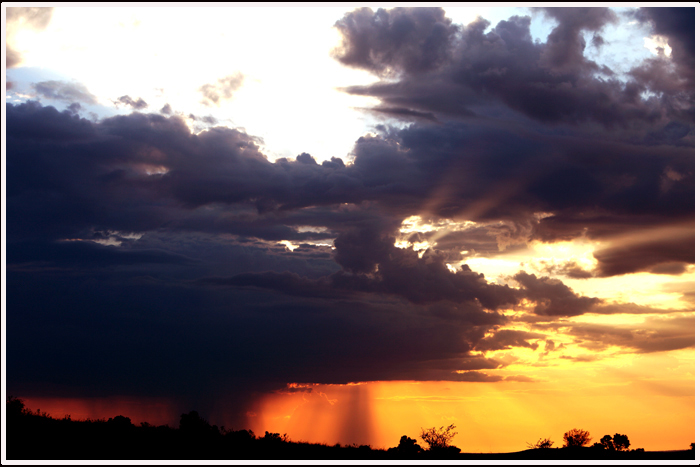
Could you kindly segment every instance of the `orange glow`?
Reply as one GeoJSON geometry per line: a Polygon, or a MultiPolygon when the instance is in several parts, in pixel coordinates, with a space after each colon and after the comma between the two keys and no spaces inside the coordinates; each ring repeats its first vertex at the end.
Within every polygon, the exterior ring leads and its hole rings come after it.
{"type": "MultiPolygon", "coordinates": [[[[247,408],[248,426],[259,437],[266,431],[287,434],[291,440],[334,445],[366,444],[383,449],[396,446],[401,436],[407,435],[420,441],[421,428],[446,426],[455,423],[458,433],[453,442],[465,452],[511,452],[524,450],[539,438],[551,438],[557,447],[562,446],[562,434],[573,427],[588,430],[595,442],[606,434],[622,433],[628,435],[632,448],[642,447],[647,451],[685,449],[694,441],[695,349],[643,354],[625,354],[619,351],[610,358],[581,362],[561,358],[564,353],[571,354],[568,344],[565,350],[545,353],[542,345],[536,350],[520,348],[487,353],[487,356],[511,361],[509,367],[488,372],[502,377],[523,375],[535,382],[508,381],[491,383],[391,381],[335,385],[290,383],[287,387],[261,397],[247,408]]],[[[155,425],[167,424],[177,428],[181,411],[172,402],[156,399],[119,397],[83,399],[22,397],[33,412],[39,409],[55,418],[70,414],[74,420],[128,416],[136,426],[145,421],[155,425]]],[[[211,423],[221,423],[226,411],[221,408],[212,412],[211,423]]]]}
{"type": "MultiPolygon", "coordinates": [[[[377,421],[374,416],[375,405],[370,384],[352,384],[350,385],[309,385],[310,392],[279,391],[263,397],[249,415],[250,428],[258,435],[262,435],[265,431],[287,433],[292,440],[319,443],[334,444],[338,441],[342,444],[375,444],[377,421]]],[[[299,386],[289,385],[293,388],[299,386]]]]}
{"type": "Polygon", "coordinates": [[[632,448],[644,447],[646,451],[685,449],[694,441],[694,351],[690,349],[660,354],[630,355],[625,358],[619,356],[606,362],[576,363],[564,361],[560,367],[535,368],[528,374],[535,382],[466,383],[460,382],[413,382],[409,381],[371,382],[360,385],[312,385],[309,392],[280,392],[263,397],[255,408],[256,416],[249,418],[252,430],[259,435],[266,431],[287,433],[292,440],[336,444],[369,444],[374,448],[389,448],[397,445],[402,434],[420,440],[421,428],[445,426],[455,423],[458,434],[452,443],[466,452],[511,452],[523,450],[540,438],[550,437],[557,447],[561,447],[563,433],[572,428],[588,429],[595,442],[606,434],[628,434],[632,448]]]}
{"type": "Polygon", "coordinates": [[[138,425],[142,422],[147,422],[153,425],[169,425],[177,429],[179,422],[179,413],[173,404],[168,401],[159,399],[118,397],[96,398],[55,398],[33,397],[19,397],[32,412],[40,411],[48,414],[53,418],[61,418],[70,414],[72,420],[99,419],[108,419],[120,415],[130,418],[133,424],[138,425]]]}

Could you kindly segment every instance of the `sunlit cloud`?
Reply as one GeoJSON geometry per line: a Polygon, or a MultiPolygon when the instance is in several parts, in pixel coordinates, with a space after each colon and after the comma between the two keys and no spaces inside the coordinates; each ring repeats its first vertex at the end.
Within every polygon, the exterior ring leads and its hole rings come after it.
{"type": "Polygon", "coordinates": [[[666,37],[658,35],[654,35],[652,36],[644,38],[644,47],[653,53],[669,57],[671,56],[672,50],[668,43],[668,39],[666,37]]]}

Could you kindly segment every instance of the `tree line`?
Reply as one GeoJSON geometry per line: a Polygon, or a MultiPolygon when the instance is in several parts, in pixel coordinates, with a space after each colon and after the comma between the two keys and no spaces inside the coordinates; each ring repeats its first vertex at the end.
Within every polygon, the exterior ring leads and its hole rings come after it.
{"type": "MultiPolygon", "coordinates": [[[[120,415],[107,419],[72,420],[70,414],[59,420],[44,412],[29,410],[22,400],[10,396],[6,402],[7,438],[7,459],[282,459],[453,459],[476,458],[505,459],[667,459],[645,452],[641,448],[630,450],[630,440],[624,434],[606,435],[589,447],[592,439],[588,431],[573,428],[564,434],[564,443],[561,449],[555,448],[550,438],[540,439],[534,444],[526,443],[529,449],[515,453],[487,454],[461,453],[461,449],[451,444],[457,433],[455,424],[421,430],[420,437],[429,448],[425,449],[416,440],[406,435],[401,437],[397,446],[386,449],[374,449],[368,445],[329,445],[321,443],[293,442],[286,434],[265,432],[264,436],[256,436],[252,430],[232,430],[212,425],[195,411],[182,414],[177,429],[167,425],[155,426],[143,421],[138,427],[127,417],[120,415]]],[[[694,442],[689,449],[677,459],[694,459],[694,442]]]]}

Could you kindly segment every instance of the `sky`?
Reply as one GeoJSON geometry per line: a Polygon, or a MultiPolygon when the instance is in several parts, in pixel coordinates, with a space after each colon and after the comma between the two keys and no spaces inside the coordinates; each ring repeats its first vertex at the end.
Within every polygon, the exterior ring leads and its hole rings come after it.
{"type": "Polygon", "coordinates": [[[632,446],[653,450],[686,449],[695,437],[695,193],[694,164],[695,8],[517,7],[26,7],[2,7],[6,22],[3,181],[3,284],[4,394],[23,398],[30,408],[73,418],[128,416],[134,421],[177,426],[180,414],[196,410],[211,423],[228,428],[287,433],[292,440],[393,447],[403,434],[419,439],[421,428],[457,425],[454,444],[466,452],[511,452],[548,437],[561,447],[563,433],[573,428],[588,429],[595,441],[607,434],[627,433],[632,446]]]}

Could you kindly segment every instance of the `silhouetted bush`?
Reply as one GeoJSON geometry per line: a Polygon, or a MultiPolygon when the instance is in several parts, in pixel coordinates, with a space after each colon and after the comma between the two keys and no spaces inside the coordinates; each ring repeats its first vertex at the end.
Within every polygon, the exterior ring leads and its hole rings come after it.
{"type": "Polygon", "coordinates": [[[239,431],[230,430],[225,433],[225,438],[230,442],[237,444],[245,445],[250,444],[256,439],[254,432],[251,430],[237,430],[239,431]]]}
{"type": "Polygon", "coordinates": [[[544,439],[538,439],[537,443],[532,444],[530,443],[526,443],[529,449],[551,449],[553,446],[553,442],[550,438],[546,438],[544,439]]]}
{"type": "Polygon", "coordinates": [[[266,442],[269,443],[277,444],[290,441],[289,440],[287,434],[281,435],[278,433],[271,433],[267,431],[265,431],[265,435],[261,439],[266,442]]]}
{"type": "Polygon", "coordinates": [[[447,427],[441,427],[437,429],[433,427],[427,430],[421,429],[421,438],[430,446],[430,450],[433,451],[445,449],[449,447],[451,441],[458,433],[454,431],[457,427],[453,424],[447,427]]]}
{"type": "Polygon", "coordinates": [[[590,433],[587,431],[579,429],[572,429],[565,433],[563,438],[565,443],[563,447],[568,448],[583,447],[590,443],[591,440],[590,433]]]}

